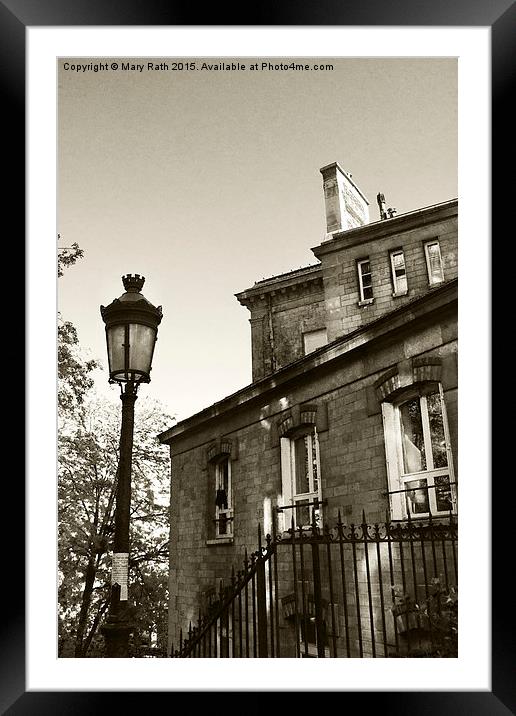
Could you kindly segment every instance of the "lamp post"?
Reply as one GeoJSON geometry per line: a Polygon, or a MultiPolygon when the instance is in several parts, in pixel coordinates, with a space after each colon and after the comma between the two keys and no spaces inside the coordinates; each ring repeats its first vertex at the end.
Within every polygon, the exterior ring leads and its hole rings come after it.
{"type": "Polygon", "coordinates": [[[129,528],[131,493],[131,476],[135,402],[137,398],[137,389],[141,383],[149,383],[152,359],[157,335],[157,330],[162,318],[161,306],[155,307],[140,293],[146,279],[138,274],[122,276],[125,293],[106,307],[100,306],[101,315],[105,324],[109,369],[109,383],[118,383],[121,389],[122,411],[120,450],[116,496],[115,526],[113,548],[111,599],[108,617],[102,628],[106,645],[106,656],[128,658],[129,635],[133,628],[128,609],[129,528]]]}

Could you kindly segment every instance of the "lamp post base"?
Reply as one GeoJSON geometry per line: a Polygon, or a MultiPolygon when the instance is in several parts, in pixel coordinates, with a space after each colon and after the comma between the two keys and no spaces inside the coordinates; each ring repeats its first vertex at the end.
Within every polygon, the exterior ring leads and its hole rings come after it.
{"type": "Polygon", "coordinates": [[[108,658],[129,658],[129,635],[135,628],[132,618],[132,614],[127,601],[120,601],[120,585],[116,582],[112,587],[111,601],[110,606],[109,613],[104,624],[100,630],[104,637],[105,641],[105,656],[108,658]]]}
{"type": "Polygon", "coordinates": [[[134,625],[122,616],[114,615],[109,615],[106,620],[105,624],[101,627],[101,631],[105,639],[105,654],[107,658],[129,658],[129,635],[134,629],[134,625]]]}

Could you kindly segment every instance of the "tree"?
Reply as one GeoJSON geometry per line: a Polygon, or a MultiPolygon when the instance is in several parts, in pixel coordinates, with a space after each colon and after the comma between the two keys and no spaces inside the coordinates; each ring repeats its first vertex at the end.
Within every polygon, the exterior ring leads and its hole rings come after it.
{"type": "MultiPolygon", "coordinates": [[[[60,614],[60,636],[63,642],[73,640],[75,657],[87,655],[109,603],[110,591],[110,561],[108,557],[113,529],[116,477],[119,453],[120,407],[108,400],[93,396],[83,403],[82,419],[73,430],[59,437],[59,544],[60,580],[59,592],[60,614]]],[[[138,634],[159,632],[166,615],[166,578],[168,570],[168,456],[156,439],[156,434],[170,425],[170,419],[160,404],[147,398],[139,398],[135,418],[131,520],[130,599],[138,604],[136,615],[138,634]]]]}

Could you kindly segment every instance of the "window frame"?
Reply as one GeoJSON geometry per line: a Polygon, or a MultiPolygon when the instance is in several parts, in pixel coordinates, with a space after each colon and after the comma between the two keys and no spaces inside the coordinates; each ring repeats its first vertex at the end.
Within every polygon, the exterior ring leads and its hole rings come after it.
{"type": "Polygon", "coordinates": [[[402,248],[401,248],[391,250],[389,254],[391,270],[391,276],[393,288],[393,297],[408,295],[408,281],[404,251],[402,248]],[[396,268],[394,264],[394,256],[401,255],[403,259],[403,269],[404,273],[403,276],[405,284],[405,288],[400,288],[398,284],[398,278],[396,275],[396,268]]]}
{"type": "Polygon", "coordinates": [[[362,259],[357,260],[356,264],[357,268],[359,291],[359,305],[364,305],[372,303],[374,301],[373,288],[372,275],[372,271],[370,259],[367,257],[362,259]],[[369,270],[366,275],[370,276],[370,286],[364,286],[362,267],[365,264],[369,264],[369,270]],[[367,297],[365,295],[365,289],[370,289],[371,296],[367,297]]]}
{"type": "MultiPolygon", "coordinates": [[[[282,491],[279,504],[285,509],[279,514],[280,520],[280,527],[284,532],[291,528],[293,516],[295,529],[299,528],[297,514],[296,504],[307,500],[311,502],[317,501],[318,517],[318,524],[322,526],[323,515],[322,508],[322,492],[321,469],[320,450],[318,433],[315,424],[300,427],[291,433],[280,438],[282,491]],[[305,437],[309,438],[309,453],[315,452],[317,479],[317,486],[314,485],[314,474],[312,461],[308,461],[309,470],[308,477],[310,490],[306,492],[297,492],[295,488],[296,482],[296,441],[305,437]]],[[[310,528],[311,524],[303,524],[301,528],[306,529],[310,528]]],[[[315,506],[310,505],[310,514],[315,506]]]]}
{"type": "Polygon", "coordinates": [[[444,280],[444,271],[441,252],[440,247],[440,243],[438,239],[434,239],[424,243],[425,256],[426,260],[428,280],[430,286],[437,285],[441,284],[444,280]],[[431,268],[429,252],[430,247],[436,245],[438,250],[439,265],[440,271],[440,278],[433,278],[433,274],[431,268]]]}
{"type": "Polygon", "coordinates": [[[396,399],[382,402],[382,416],[384,429],[389,505],[392,520],[401,520],[412,519],[428,519],[430,515],[437,518],[450,515],[450,510],[438,510],[434,478],[448,476],[452,505],[451,514],[457,514],[457,490],[451,446],[450,434],[443,389],[440,382],[433,382],[423,385],[415,386],[411,391],[406,391],[396,399]],[[408,473],[404,470],[400,408],[409,401],[417,398],[419,401],[427,466],[424,470],[408,473]],[[442,468],[434,468],[429,429],[429,419],[425,396],[435,391],[436,386],[440,401],[447,460],[447,466],[442,468]],[[419,479],[426,480],[426,487],[414,488],[426,491],[430,512],[415,512],[411,509],[406,484],[419,479]],[[423,415],[423,405],[426,409],[423,415]]]}
{"type": "Polygon", "coordinates": [[[215,539],[230,539],[234,537],[233,520],[233,501],[231,456],[228,454],[223,454],[214,462],[215,482],[215,497],[220,488],[221,482],[224,478],[221,472],[221,466],[227,463],[227,508],[220,508],[216,503],[215,508],[215,539]],[[221,515],[225,515],[226,519],[226,532],[222,534],[220,532],[221,515]]]}

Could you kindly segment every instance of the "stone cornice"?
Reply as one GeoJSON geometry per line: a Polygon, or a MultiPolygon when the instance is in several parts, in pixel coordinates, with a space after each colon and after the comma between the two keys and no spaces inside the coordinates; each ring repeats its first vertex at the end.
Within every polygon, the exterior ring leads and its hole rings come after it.
{"type": "Polygon", "coordinates": [[[263,280],[257,283],[252,287],[236,294],[235,295],[238,301],[243,305],[248,307],[253,302],[268,295],[274,295],[277,293],[282,293],[293,292],[306,287],[309,283],[320,282],[322,291],[322,271],[320,263],[315,265],[309,266],[263,280]]]}
{"type": "Polygon", "coordinates": [[[434,205],[396,216],[392,218],[370,223],[360,227],[334,233],[331,238],[326,240],[321,244],[311,249],[317,258],[332,252],[370,241],[405,232],[438,222],[457,215],[458,209],[458,200],[454,199],[449,201],[434,205]]]}
{"type": "Polygon", "coordinates": [[[311,372],[336,360],[336,362],[373,341],[383,338],[400,330],[406,330],[408,325],[445,309],[457,301],[458,289],[458,279],[454,279],[432,290],[424,295],[348,334],[288,365],[268,376],[247,386],[196,414],[180,422],[158,436],[161,443],[168,443],[193,431],[203,428],[211,421],[236,410],[251,405],[257,400],[263,401],[269,392],[285,387],[291,382],[303,377],[308,377],[311,372]]]}

